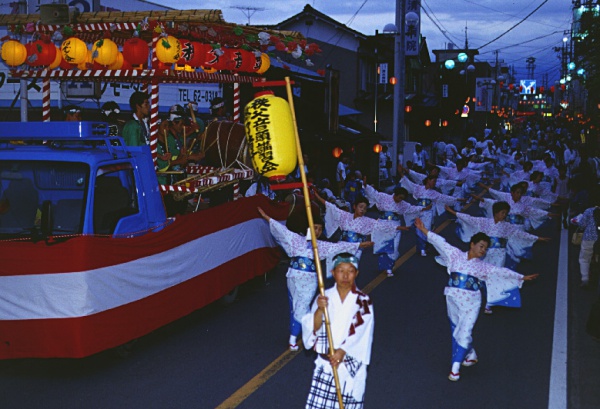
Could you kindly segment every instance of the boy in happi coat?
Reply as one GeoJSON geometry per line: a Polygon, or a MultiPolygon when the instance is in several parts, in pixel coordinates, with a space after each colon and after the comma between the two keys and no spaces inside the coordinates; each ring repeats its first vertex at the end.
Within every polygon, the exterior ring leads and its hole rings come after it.
{"type": "MultiPolygon", "coordinates": [[[[271,233],[277,242],[290,258],[289,268],[286,274],[290,312],[290,326],[289,349],[296,352],[299,348],[297,338],[301,330],[300,322],[303,316],[309,312],[310,304],[316,293],[318,282],[314,260],[314,253],[309,236],[303,236],[289,230],[281,223],[268,216],[262,209],[258,208],[259,212],[264,219],[268,221],[271,233]]],[[[356,253],[358,249],[372,246],[372,242],[353,243],[347,242],[332,243],[318,240],[317,245],[320,259],[328,259],[328,266],[333,265],[330,261],[333,256],[341,252],[356,253]]],[[[315,234],[317,238],[323,233],[323,223],[319,218],[315,218],[314,223],[315,234]]]]}
{"type": "Polygon", "coordinates": [[[472,332],[478,317],[481,304],[481,291],[488,281],[494,280],[496,285],[504,292],[521,287],[523,282],[537,278],[538,274],[524,276],[509,269],[494,266],[481,260],[485,255],[490,242],[489,237],[483,233],[478,233],[471,238],[469,251],[465,252],[447,243],[444,238],[428,230],[420,219],[416,219],[415,225],[426,236],[428,240],[436,249],[444,260],[449,276],[449,281],[443,293],[446,297],[447,311],[451,325],[452,335],[452,365],[448,379],[457,382],[460,378],[460,365],[468,367],[478,363],[478,357],[472,345],[472,332]]]}
{"type": "Polygon", "coordinates": [[[358,259],[350,253],[342,253],[335,257],[332,273],[336,284],[325,292],[325,296],[319,295],[313,304],[311,312],[302,318],[303,332],[303,342],[307,349],[312,348],[317,354],[310,391],[305,409],[335,409],[339,408],[333,372],[333,367],[337,368],[344,408],[349,409],[362,409],[364,404],[364,396],[368,366],[370,362],[374,325],[373,307],[369,296],[357,289],[355,282],[358,272],[358,259]],[[325,309],[327,309],[330,322],[334,351],[330,351],[324,320],[325,309]]]}

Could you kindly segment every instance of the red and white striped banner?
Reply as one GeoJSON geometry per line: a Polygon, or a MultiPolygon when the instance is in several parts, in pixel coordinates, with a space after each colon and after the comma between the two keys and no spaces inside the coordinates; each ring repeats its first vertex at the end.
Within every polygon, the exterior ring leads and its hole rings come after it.
{"type": "Polygon", "coordinates": [[[218,299],[236,286],[264,273],[274,267],[279,260],[279,253],[269,231],[269,227],[256,211],[259,206],[277,220],[285,220],[288,207],[269,201],[266,197],[258,195],[176,218],[172,224],[159,231],[132,238],[105,238],[82,236],[49,246],[43,242],[2,242],[0,253],[0,359],[34,357],[84,357],[140,337],[218,299]]]}
{"type": "Polygon", "coordinates": [[[44,79],[42,83],[42,122],[46,122],[50,121],[51,117],[50,112],[51,114],[51,102],[50,97],[51,93],[50,80],[44,79]]]}
{"type": "MultiPolygon", "coordinates": [[[[239,122],[241,117],[240,112],[240,86],[239,82],[234,82],[233,85],[233,121],[235,122],[239,122]]],[[[233,74],[237,77],[239,77],[239,75],[237,74],[233,74]]]]}

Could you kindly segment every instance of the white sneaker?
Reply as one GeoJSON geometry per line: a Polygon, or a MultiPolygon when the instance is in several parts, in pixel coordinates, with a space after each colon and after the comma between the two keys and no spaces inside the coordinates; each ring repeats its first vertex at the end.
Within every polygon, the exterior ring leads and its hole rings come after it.
{"type": "Polygon", "coordinates": [[[427,254],[425,250],[421,250],[421,255],[422,257],[426,257],[427,255],[427,254]]]}
{"type": "Polygon", "coordinates": [[[289,344],[289,350],[292,351],[297,351],[299,350],[299,346],[296,344],[289,344]]]}
{"type": "Polygon", "coordinates": [[[449,376],[448,377],[449,380],[455,382],[459,380],[460,378],[460,373],[458,373],[450,372],[449,376]]]}

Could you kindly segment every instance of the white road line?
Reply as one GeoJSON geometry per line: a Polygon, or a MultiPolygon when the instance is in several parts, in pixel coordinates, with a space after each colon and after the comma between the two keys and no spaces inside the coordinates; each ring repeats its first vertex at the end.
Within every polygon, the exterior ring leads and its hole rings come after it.
{"type": "Polygon", "coordinates": [[[562,229],[560,239],[560,249],[559,253],[555,311],[551,369],[549,388],[549,394],[548,409],[567,409],[567,358],[568,310],[568,255],[569,235],[568,230],[562,229]]]}

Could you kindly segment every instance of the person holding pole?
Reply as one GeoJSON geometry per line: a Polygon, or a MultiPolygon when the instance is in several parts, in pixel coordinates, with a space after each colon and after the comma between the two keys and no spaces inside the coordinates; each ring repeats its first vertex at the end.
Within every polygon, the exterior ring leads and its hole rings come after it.
{"type": "Polygon", "coordinates": [[[311,312],[302,317],[303,341],[306,348],[313,348],[317,353],[311,386],[305,409],[336,409],[340,407],[359,409],[363,408],[367,371],[370,360],[374,326],[374,313],[371,298],[356,288],[355,280],[358,274],[358,259],[350,253],[341,253],[334,257],[332,273],[336,284],[325,291],[325,295],[319,295],[313,304],[311,312]],[[327,310],[329,315],[332,341],[334,346],[333,353],[328,354],[329,338],[323,321],[327,310]],[[338,397],[333,372],[337,370],[343,405],[338,406],[338,397]]]}
{"type": "MultiPolygon", "coordinates": [[[[310,311],[310,305],[316,293],[318,285],[313,251],[309,244],[310,236],[305,237],[289,230],[281,223],[271,218],[259,206],[258,211],[264,219],[268,221],[271,233],[277,242],[290,258],[289,267],[286,273],[290,311],[290,326],[289,349],[296,352],[299,348],[297,338],[301,330],[300,322],[303,316],[310,311]]],[[[332,243],[318,240],[319,259],[328,259],[328,263],[333,256],[341,252],[355,253],[360,248],[365,248],[373,245],[372,242],[353,243],[347,242],[332,243]]],[[[317,240],[323,231],[323,222],[316,216],[313,222],[317,240]]]]}
{"type": "Polygon", "coordinates": [[[430,231],[425,225],[421,219],[417,218],[414,223],[417,228],[435,248],[443,259],[449,275],[449,281],[443,293],[446,297],[447,313],[451,324],[452,336],[452,364],[450,373],[448,377],[449,381],[458,381],[460,377],[460,371],[461,365],[466,367],[474,365],[478,362],[478,357],[472,345],[472,332],[478,317],[482,302],[481,291],[486,284],[486,280],[493,280],[499,291],[511,291],[522,286],[523,282],[535,279],[539,274],[525,276],[506,268],[494,266],[481,260],[485,256],[490,243],[490,238],[484,233],[479,232],[471,237],[469,250],[465,252],[447,243],[444,238],[430,231]]]}

